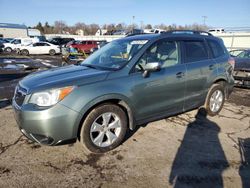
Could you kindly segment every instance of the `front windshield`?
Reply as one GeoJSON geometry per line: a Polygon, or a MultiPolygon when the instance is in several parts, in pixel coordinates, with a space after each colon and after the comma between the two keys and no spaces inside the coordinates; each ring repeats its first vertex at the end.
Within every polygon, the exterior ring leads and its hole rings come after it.
{"type": "Polygon", "coordinates": [[[128,63],[137,53],[148,41],[146,40],[131,40],[122,39],[124,40],[120,40],[114,41],[104,46],[94,53],[81,63],[82,66],[89,66],[97,68],[103,68],[115,70],[119,69],[128,63]]]}

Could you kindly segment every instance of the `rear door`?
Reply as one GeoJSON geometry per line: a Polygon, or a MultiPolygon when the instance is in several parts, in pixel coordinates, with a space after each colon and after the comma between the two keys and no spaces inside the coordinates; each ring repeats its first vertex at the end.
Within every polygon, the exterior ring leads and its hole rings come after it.
{"type": "Polygon", "coordinates": [[[209,58],[210,55],[206,41],[203,39],[192,39],[188,40],[183,40],[182,45],[184,52],[184,57],[187,71],[186,78],[186,83],[185,102],[184,109],[186,110],[195,108],[204,104],[207,92],[209,88],[209,84],[211,79],[216,76],[217,73],[215,61],[209,58]]]}
{"type": "Polygon", "coordinates": [[[182,112],[184,103],[185,80],[185,76],[186,68],[184,63],[183,65],[181,59],[180,46],[180,42],[173,40],[160,40],[150,47],[139,60],[135,67],[135,72],[130,75],[131,79],[134,83],[134,87],[132,89],[133,95],[132,99],[135,106],[137,110],[137,116],[139,119],[152,118],[159,117],[180,112],[182,112]],[[148,77],[144,78],[142,75],[143,69],[148,62],[161,62],[162,66],[161,70],[157,72],[151,72],[148,77]]]}

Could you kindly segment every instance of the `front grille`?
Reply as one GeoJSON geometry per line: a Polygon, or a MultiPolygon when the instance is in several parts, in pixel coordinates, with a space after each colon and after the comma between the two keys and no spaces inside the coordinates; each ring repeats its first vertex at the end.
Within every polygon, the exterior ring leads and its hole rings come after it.
{"type": "Polygon", "coordinates": [[[18,85],[16,89],[14,99],[16,103],[18,106],[22,106],[23,103],[27,92],[26,90],[18,85]]]}

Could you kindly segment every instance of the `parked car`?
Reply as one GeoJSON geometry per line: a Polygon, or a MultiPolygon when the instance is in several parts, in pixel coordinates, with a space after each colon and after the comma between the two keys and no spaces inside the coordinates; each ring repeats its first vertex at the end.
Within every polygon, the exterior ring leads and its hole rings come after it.
{"type": "Polygon", "coordinates": [[[47,42],[38,42],[36,43],[30,44],[26,46],[22,46],[18,49],[22,55],[27,55],[25,56],[32,54],[44,54],[55,55],[59,53],[60,53],[60,47],[47,42]]]}
{"type": "Polygon", "coordinates": [[[4,45],[4,50],[7,52],[12,52],[13,50],[17,50],[16,49],[21,47],[21,46],[30,44],[36,42],[38,42],[38,39],[32,38],[17,38],[13,39],[13,40],[9,42],[3,43],[4,45]]]}
{"type": "Polygon", "coordinates": [[[86,151],[97,153],[107,152],[121,144],[128,129],[133,130],[139,125],[197,108],[203,105],[209,115],[214,116],[220,112],[225,101],[229,96],[234,86],[233,69],[233,61],[226,49],[222,40],[205,32],[189,31],[179,32],[159,34],[137,35],[116,40],[109,43],[83,61],[81,65],[62,67],[29,75],[19,82],[13,100],[13,107],[16,120],[22,133],[28,138],[41,144],[50,145],[59,145],[74,142],[79,139],[86,151]]]}
{"type": "Polygon", "coordinates": [[[25,58],[0,58],[0,86],[1,84],[0,91],[0,100],[3,99],[12,99],[14,94],[15,88],[19,80],[27,75],[36,71],[38,71],[45,70],[53,67],[49,65],[41,63],[41,62],[36,60],[25,58]]]}
{"type": "Polygon", "coordinates": [[[53,38],[47,41],[50,43],[55,45],[64,46],[71,41],[74,41],[74,38],[66,38],[57,37],[53,38]]]}
{"type": "Polygon", "coordinates": [[[117,30],[113,32],[112,35],[126,35],[127,31],[125,30],[117,30]]]}
{"type": "Polygon", "coordinates": [[[144,33],[162,33],[167,31],[160,29],[144,29],[144,33]]]}
{"type": "Polygon", "coordinates": [[[250,49],[247,49],[243,50],[236,50],[230,51],[231,56],[235,58],[235,62],[234,77],[236,86],[244,87],[249,88],[250,88],[250,49]]]}
{"type": "Polygon", "coordinates": [[[74,42],[69,45],[70,46],[77,49],[79,51],[81,51],[89,54],[90,52],[91,54],[91,49],[99,47],[98,46],[98,41],[90,40],[85,40],[81,41],[78,41],[74,42]]]}

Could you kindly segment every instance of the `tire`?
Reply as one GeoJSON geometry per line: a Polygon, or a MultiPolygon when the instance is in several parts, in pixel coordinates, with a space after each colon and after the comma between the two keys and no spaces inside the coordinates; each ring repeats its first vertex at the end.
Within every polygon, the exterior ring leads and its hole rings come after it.
{"type": "Polygon", "coordinates": [[[52,49],[50,51],[49,49],[49,54],[52,56],[56,54],[56,51],[52,49]]]}
{"type": "Polygon", "coordinates": [[[23,50],[21,50],[21,54],[25,56],[28,56],[29,55],[29,51],[25,49],[23,50]]]}
{"type": "Polygon", "coordinates": [[[215,84],[213,84],[210,89],[207,95],[206,101],[205,104],[205,108],[208,114],[208,115],[213,116],[218,115],[221,110],[224,104],[225,100],[225,88],[223,82],[215,84]]]}
{"type": "Polygon", "coordinates": [[[8,53],[12,52],[12,48],[8,47],[7,46],[4,50],[7,52],[10,52],[8,53]]]}
{"type": "Polygon", "coordinates": [[[121,108],[116,105],[110,104],[104,104],[93,109],[87,116],[84,122],[83,122],[80,134],[80,141],[86,153],[104,153],[109,151],[121,144],[124,139],[127,129],[127,121],[128,123],[127,117],[125,113],[121,108]],[[116,126],[118,128],[112,128],[116,126]],[[105,121],[103,117],[107,120],[105,121]],[[105,122],[107,123],[105,127],[105,122]]]}

